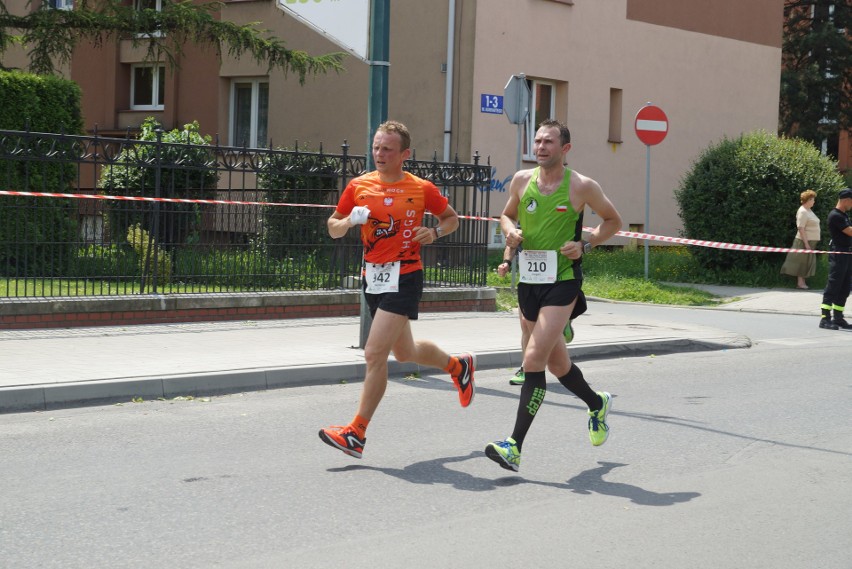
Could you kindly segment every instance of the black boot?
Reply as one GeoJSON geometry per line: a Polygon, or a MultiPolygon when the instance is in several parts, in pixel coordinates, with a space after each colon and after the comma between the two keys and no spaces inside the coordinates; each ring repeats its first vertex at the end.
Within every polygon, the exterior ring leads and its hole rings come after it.
{"type": "Polygon", "coordinates": [[[838,325],[833,322],[829,317],[823,316],[820,321],[819,328],[824,329],[837,330],[839,329],[838,325]]]}
{"type": "Polygon", "coordinates": [[[835,311],[833,320],[833,324],[835,324],[837,328],[842,329],[851,329],[852,327],[845,319],[842,312],[835,311]]]}

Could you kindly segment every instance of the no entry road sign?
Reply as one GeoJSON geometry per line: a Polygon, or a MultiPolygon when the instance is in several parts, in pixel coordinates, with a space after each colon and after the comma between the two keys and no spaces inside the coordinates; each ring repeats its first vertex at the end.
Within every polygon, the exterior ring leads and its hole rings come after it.
{"type": "Polygon", "coordinates": [[[637,114],[635,120],[635,132],[639,139],[645,144],[650,146],[658,144],[663,141],[667,134],[668,130],[668,120],[666,115],[659,107],[649,104],[640,109],[637,114]]]}

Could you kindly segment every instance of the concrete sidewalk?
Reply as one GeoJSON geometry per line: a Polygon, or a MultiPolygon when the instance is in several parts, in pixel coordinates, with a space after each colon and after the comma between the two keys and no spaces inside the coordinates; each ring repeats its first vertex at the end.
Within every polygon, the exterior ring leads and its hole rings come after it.
{"type": "MultiPolygon", "coordinates": [[[[211,395],[301,385],[363,380],[364,368],[363,351],[358,348],[360,324],[357,317],[200,323],[111,327],[0,331],[0,412],[42,410],[117,401],[211,395]]],[[[713,328],[652,321],[633,322],[603,309],[602,303],[590,300],[588,313],[578,320],[577,337],[571,345],[572,355],[579,359],[750,347],[749,338],[713,328]]],[[[517,315],[513,313],[428,313],[412,324],[415,337],[432,339],[449,352],[475,351],[479,369],[514,368],[521,364],[517,315]]],[[[713,293],[730,300],[716,309],[817,314],[822,293],[796,290],[764,290],[709,286],[713,293]]],[[[393,377],[414,371],[429,374],[444,372],[391,361],[390,372],[393,377]]]]}

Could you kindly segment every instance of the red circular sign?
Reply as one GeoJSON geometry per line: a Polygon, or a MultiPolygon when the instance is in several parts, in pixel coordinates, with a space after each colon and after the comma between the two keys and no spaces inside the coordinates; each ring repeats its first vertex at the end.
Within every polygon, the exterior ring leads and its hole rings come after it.
{"type": "Polygon", "coordinates": [[[635,118],[635,132],[639,139],[646,145],[654,145],[658,144],[664,140],[668,132],[668,120],[666,115],[659,107],[649,104],[640,109],[635,118]]]}

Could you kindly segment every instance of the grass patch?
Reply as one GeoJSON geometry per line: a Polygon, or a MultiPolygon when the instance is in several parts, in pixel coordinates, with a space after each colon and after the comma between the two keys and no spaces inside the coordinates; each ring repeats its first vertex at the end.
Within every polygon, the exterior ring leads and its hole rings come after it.
{"type": "Polygon", "coordinates": [[[720,300],[710,293],[695,288],[676,286],[659,283],[641,278],[612,276],[600,277],[591,276],[585,279],[583,290],[587,296],[623,301],[690,306],[701,306],[716,305],[720,300]]]}
{"type": "Polygon", "coordinates": [[[497,311],[509,311],[518,306],[517,297],[517,292],[508,287],[496,287],[497,292],[496,305],[497,311]]]}
{"type": "MultiPolygon", "coordinates": [[[[38,279],[5,279],[0,276],[0,297],[50,297],[63,296],[67,297],[88,296],[137,295],[142,293],[141,285],[136,281],[117,281],[83,280],[50,278],[38,279]]],[[[157,294],[189,293],[250,292],[255,289],[240,287],[226,287],[214,285],[178,283],[171,284],[159,284],[157,288],[157,294]]],[[[146,295],[152,293],[150,283],[145,290],[146,295]]]]}

